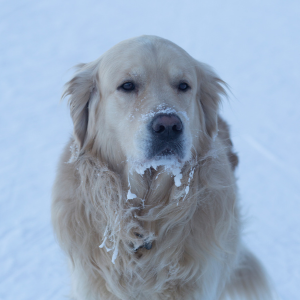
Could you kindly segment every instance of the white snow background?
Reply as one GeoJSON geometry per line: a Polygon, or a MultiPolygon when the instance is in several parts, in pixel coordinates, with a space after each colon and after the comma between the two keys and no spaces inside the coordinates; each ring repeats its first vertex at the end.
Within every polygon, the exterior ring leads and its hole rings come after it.
{"type": "Polygon", "coordinates": [[[0,7],[0,234],[0,300],[42,300],[65,299],[69,289],[69,277],[63,255],[54,238],[50,221],[51,189],[58,159],[63,147],[72,131],[72,125],[66,103],[59,103],[63,85],[71,76],[70,68],[77,63],[92,61],[121,40],[143,34],[154,34],[171,40],[183,48],[197,59],[211,65],[216,71],[231,87],[230,101],[224,101],[223,114],[231,125],[233,140],[240,157],[238,172],[241,203],[248,218],[245,231],[245,241],[262,262],[270,275],[279,294],[283,300],[300,300],[300,157],[300,90],[300,0],[256,0],[220,0],[216,1],[186,0],[119,1],[89,0],[82,1],[0,0],[0,7]]]}

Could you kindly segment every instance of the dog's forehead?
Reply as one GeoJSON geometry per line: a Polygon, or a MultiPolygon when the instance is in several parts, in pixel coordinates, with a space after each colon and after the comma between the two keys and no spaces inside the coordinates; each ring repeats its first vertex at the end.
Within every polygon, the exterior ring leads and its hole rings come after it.
{"type": "Polygon", "coordinates": [[[101,68],[100,73],[108,73],[109,77],[115,78],[122,73],[131,76],[137,76],[142,75],[146,72],[150,75],[151,73],[160,70],[174,78],[183,76],[183,74],[191,72],[195,67],[195,60],[190,55],[177,45],[167,40],[153,36],[144,36],[124,41],[116,45],[106,52],[102,57],[101,68]]]}

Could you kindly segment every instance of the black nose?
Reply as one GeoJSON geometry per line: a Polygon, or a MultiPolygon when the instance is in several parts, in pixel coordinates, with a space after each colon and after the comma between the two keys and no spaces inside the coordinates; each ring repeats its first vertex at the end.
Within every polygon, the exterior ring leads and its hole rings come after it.
{"type": "Polygon", "coordinates": [[[173,114],[160,114],[155,117],[152,122],[152,131],[155,136],[160,139],[165,140],[170,140],[178,138],[182,133],[183,129],[183,126],[181,121],[179,117],[173,114]]]}

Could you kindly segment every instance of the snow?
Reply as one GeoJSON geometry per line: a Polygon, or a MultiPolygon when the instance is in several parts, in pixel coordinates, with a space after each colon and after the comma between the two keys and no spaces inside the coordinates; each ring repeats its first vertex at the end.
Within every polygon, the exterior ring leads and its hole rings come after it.
{"type": "Polygon", "coordinates": [[[127,200],[129,200],[137,198],[137,194],[136,196],[134,193],[133,194],[129,188],[127,195],[127,200]]]}
{"type": "MultiPolygon", "coordinates": [[[[142,162],[143,163],[136,161],[129,161],[130,167],[130,172],[134,171],[138,174],[143,175],[146,170],[152,167],[156,170],[158,170],[158,167],[163,167],[163,170],[173,175],[174,177],[174,182],[177,187],[181,186],[181,181],[182,177],[181,170],[184,164],[184,162],[179,162],[176,157],[170,156],[172,157],[160,157],[157,159],[150,160],[142,162]]],[[[130,193],[131,193],[129,189],[128,195],[130,193]]],[[[129,186],[130,188],[130,184],[129,182],[129,186]]]]}
{"type": "MultiPolygon", "coordinates": [[[[147,169],[154,168],[157,172],[159,167],[162,167],[162,170],[156,175],[156,179],[159,176],[160,172],[167,172],[173,176],[175,186],[180,187],[181,185],[181,181],[182,177],[181,170],[185,162],[179,162],[175,155],[170,157],[159,157],[156,159],[149,160],[141,162],[129,159],[128,162],[129,166],[128,187],[129,187],[127,195],[127,201],[136,198],[138,198],[136,194],[132,193],[131,189],[130,178],[131,174],[135,172],[138,174],[143,175],[147,169]]],[[[145,199],[141,199],[143,208],[145,199]]]]}
{"type": "Polygon", "coordinates": [[[129,187],[127,195],[127,201],[133,199],[137,198],[137,194],[136,196],[135,194],[131,192],[130,176],[130,173],[128,176],[128,187],[129,187]]]}
{"type": "Polygon", "coordinates": [[[0,300],[41,300],[64,299],[69,290],[69,276],[64,257],[56,242],[52,232],[50,215],[51,189],[59,156],[73,129],[66,104],[59,103],[63,85],[69,78],[71,67],[77,63],[92,61],[121,40],[143,34],[153,34],[169,39],[182,47],[195,58],[212,66],[221,77],[230,86],[229,101],[224,101],[222,114],[231,125],[234,144],[240,158],[238,173],[241,202],[245,216],[245,242],[263,263],[283,300],[299,299],[300,265],[300,220],[299,216],[300,206],[300,103],[299,98],[300,56],[300,4],[298,0],[281,1],[277,0],[213,1],[188,0],[184,2],[175,0],[132,1],[98,1],[94,0],[78,1],[45,1],[29,0],[25,2],[2,0],[0,15],[0,98],[0,166],[0,236],[1,240],[0,257],[0,300]]]}
{"type": "Polygon", "coordinates": [[[103,235],[103,241],[101,245],[99,245],[99,248],[101,248],[105,247],[106,251],[108,252],[112,250],[112,249],[106,247],[106,242],[108,235],[107,237],[108,233],[108,228],[107,226],[103,235]]]}
{"type": "Polygon", "coordinates": [[[185,197],[183,198],[183,202],[187,196],[189,192],[191,180],[193,179],[193,175],[194,175],[195,168],[192,168],[190,172],[188,182],[187,181],[187,186],[185,188],[185,197]]]}
{"type": "MultiPolygon", "coordinates": [[[[179,115],[180,117],[184,117],[188,122],[189,120],[186,111],[177,111],[173,108],[167,107],[166,109],[163,104],[161,104],[156,107],[156,111],[150,111],[150,112],[146,114],[142,114],[141,119],[144,121],[151,120],[155,115],[162,114],[171,114],[173,113],[179,115]]],[[[145,98],[141,99],[144,100],[145,98]]]]}
{"type": "Polygon", "coordinates": [[[71,156],[70,157],[69,161],[66,163],[73,163],[78,158],[79,154],[79,148],[76,142],[77,141],[73,141],[73,142],[70,147],[71,156]]]}
{"type": "Polygon", "coordinates": [[[112,258],[112,263],[115,264],[115,261],[118,255],[118,244],[117,244],[114,250],[112,258]]]}
{"type": "Polygon", "coordinates": [[[181,170],[180,168],[174,168],[176,169],[172,169],[172,171],[174,178],[174,182],[175,186],[180,187],[181,185],[182,174],[181,173],[180,174],[181,170]]]}

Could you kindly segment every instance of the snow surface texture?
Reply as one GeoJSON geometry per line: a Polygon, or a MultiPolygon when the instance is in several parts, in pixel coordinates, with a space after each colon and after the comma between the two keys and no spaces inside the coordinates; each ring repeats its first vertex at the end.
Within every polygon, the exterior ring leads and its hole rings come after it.
{"type": "Polygon", "coordinates": [[[153,34],[169,39],[182,47],[194,57],[214,67],[217,72],[231,87],[230,102],[224,101],[223,114],[231,125],[233,140],[240,157],[238,173],[241,202],[247,219],[245,229],[245,242],[263,263],[283,300],[300,300],[300,233],[300,154],[300,103],[299,99],[300,69],[300,4],[299,0],[283,1],[274,0],[182,1],[174,0],[128,1],[72,1],[2,0],[0,4],[0,92],[0,141],[0,179],[0,300],[63,300],[69,291],[69,276],[63,255],[54,238],[50,222],[50,197],[58,158],[72,130],[71,120],[65,103],[59,104],[63,84],[70,78],[69,68],[78,63],[91,61],[118,42],[127,38],[144,34],[153,34]]]}

